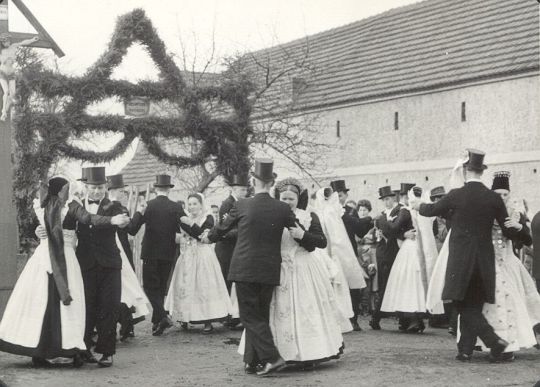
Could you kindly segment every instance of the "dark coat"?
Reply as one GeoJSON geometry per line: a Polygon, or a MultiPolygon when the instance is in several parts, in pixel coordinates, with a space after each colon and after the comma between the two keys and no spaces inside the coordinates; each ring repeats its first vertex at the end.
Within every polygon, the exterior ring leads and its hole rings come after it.
{"type": "Polygon", "coordinates": [[[422,216],[441,216],[453,209],[452,220],[452,226],[449,244],[449,256],[442,299],[460,301],[464,299],[472,276],[476,272],[482,280],[484,295],[478,295],[480,301],[483,296],[484,302],[495,303],[495,264],[494,249],[492,239],[492,228],[496,219],[504,235],[510,238],[517,237],[518,231],[503,227],[508,215],[507,210],[500,196],[479,182],[469,182],[463,187],[451,191],[437,203],[431,204],[422,204],[419,211],[422,216]]]}
{"type": "MultiPolygon", "coordinates": [[[[215,248],[216,255],[219,261],[224,265],[229,265],[232,258],[233,253],[236,242],[237,234],[237,229],[236,227],[231,230],[220,240],[216,243],[215,248]]],[[[218,224],[222,224],[224,220],[228,215],[232,208],[236,200],[231,194],[228,198],[223,201],[220,207],[218,224]]]]}
{"type": "MultiPolygon", "coordinates": [[[[134,226],[132,224],[131,227],[121,228],[117,228],[117,234],[120,242],[130,264],[133,269],[135,269],[133,259],[133,253],[131,247],[128,236],[129,229],[134,226]]],[[[113,203],[121,208],[121,212],[129,216],[130,215],[128,209],[121,204],[121,203],[117,201],[113,201],[113,203]]]]}
{"type": "Polygon", "coordinates": [[[300,226],[305,232],[303,237],[301,241],[298,241],[303,248],[309,252],[313,252],[317,248],[323,249],[327,247],[327,240],[322,228],[319,218],[315,213],[311,212],[311,223],[309,228],[307,231],[300,223],[300,226]]]}
{"type": "Polygon", "coordinates": [[[376,252],[377,261],[393,264],[399,250],[398,239],[403,239],[403,233],[412,227],[412,222],[409,211],[398,205],[391,211],[390,216],[396,218],[392,221],[388,221],[385,213],[383,213],[375,222],[377,228],[381,230],[385,238],[383,238],[377,243],[376,252]]]}
{"type": "Polygon", "coordinates": [[[180,231],[180,218],[186,215],[181,205],[162,195],[158,195],[157,197],[149,201],[144,215],[137,211],[133,218],[133,226],[129,231],[130,235],[135,235],[143,224],[145,224],[145,231],[142,242],[141,257],[142,260],[161,260],[174,262],[176,257],[176,233],[180,231]]]}
{"type": "Polygon", "coordinates": [[[182,230],[183,230],[191,237],[197,240],[200,240],[200,235],[206,230],[210,230],[214,225],[214,219],[212,215],[207,215],[207,216],[204,222],[199,227],[199,225],[195,223],[191,226],[182,223],[181,226],[182,230]]]}
{"type": "MultiPolygon", "coordinates": [[[[76,255],[82,271],[90,270],[98,264],[105,268],[118,269],[122,269],[122,262],[119,250],[116,243],[116,237],[117,227],[112,225],[102,226],[96,226],[85,224],[79,222],[77,226],[77,234],[78,242],[76,250],[76,255]]],[[[116,205],[105,197],[100,203],[97,213],[99,215],[111,217],[122,213],[121,206],[116,205]]]]}
{"type": "Polygon", "coordinates": [[[238,231],[238,237],[230,266],[228,280],[236,282],[247,282],[274,285],[279,285],[280,281],[281,259],[281,242],[283,229],[295,226],[295,216],[288,205],[272,198],[268,193],[260,193],[251,198],[239,200],[232,208],[228,216],[222,224],[215,227],[211,230],[208,236],[212,242],[217,242],[237,225],[238,231]]]}
{"type": "Polygon", "coordinates": [[[344,224],[350,241],[356,256],[358,256],[358,248],[356,240],[356,236],[363,238],[369,231],[373,226],[373,221],[371,217],[359,218],[357,211],[352,208],[352,212],[349,207],[345,207],[345,212],[342,217],[343,222],[344,224]]]}

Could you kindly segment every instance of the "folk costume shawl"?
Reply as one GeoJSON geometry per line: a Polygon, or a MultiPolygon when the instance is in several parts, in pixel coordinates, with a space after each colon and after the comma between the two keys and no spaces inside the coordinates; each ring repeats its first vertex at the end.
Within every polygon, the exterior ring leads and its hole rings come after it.
{"type": "Polygon", "coordinates": [[[62,225],[62,213],[69,196],[69,186],[68,181],[60,177],[55,177],[50,179],[48,184],[42,184],[40,191],[41,208],[44,208],[44,219],[48,237],[48,242],[51,266],[54,280],[61,300],[64,305],[69,305],[73,299],[70,294],[67,276],[67,270],[66,261],[64,253],[64,241],[62,225]]]}

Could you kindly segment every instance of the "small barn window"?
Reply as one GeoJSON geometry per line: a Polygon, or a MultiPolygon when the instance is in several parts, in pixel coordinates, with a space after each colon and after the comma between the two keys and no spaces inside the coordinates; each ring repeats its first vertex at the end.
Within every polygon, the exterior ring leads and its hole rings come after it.
{"type": "Polygon", "coordinates": [[[298,102],[299,99],[303,93],[307,88],[307,82],[305,78],[299,77],[294,77],[292,80],[292,97],[293,103],[298,102]]]}
{"type": "Polygon", "coordinates": [[[461,105],[461,122],[466,122],[466,102],[462,102],[461,105]]]}
{"type": "Polygon", "coordinates": [[[396,112],[394,114],[394,130],[399,130],[399,114],[400,113],[396,112]]]}
{"type": "Polygon", "coordinates": [[[341,131],[340,124],[340,120],[337,120],[336,123],[336,137],[339,138],[341,137],[341,131]]]}

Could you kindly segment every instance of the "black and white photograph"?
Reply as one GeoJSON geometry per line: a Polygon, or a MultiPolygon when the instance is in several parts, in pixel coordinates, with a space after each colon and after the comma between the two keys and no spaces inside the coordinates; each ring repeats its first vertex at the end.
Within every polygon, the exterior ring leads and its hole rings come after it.
{"type": "Polygon", "coordinates": [[[0,0],[0,387],[117,386],[285,386],[290,387],[495,386],[540,387],[540,0],[521,0],[0,0]]]}

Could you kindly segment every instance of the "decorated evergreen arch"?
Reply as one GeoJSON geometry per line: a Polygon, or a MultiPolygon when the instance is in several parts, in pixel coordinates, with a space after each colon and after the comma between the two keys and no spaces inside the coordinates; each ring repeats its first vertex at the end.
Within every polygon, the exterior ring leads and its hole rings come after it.
{"type": "Polygon", "coordinates": [[[94,65],[81,77],[70,77],[48,70],[23,72],[18,86],[19,102],[15,133],[17,165],[14,186],[22,228],[26,222],[23,214],[28,212],[38,181],[45,178],[53,162],[63,157],[95,163],[108,162],[122,155],[136,137],[145,143],[149,152],[165,163],[179,167],[190,167],[213,161],[218,173],[223,176],[249,169],[249,155],[248,136],[253,132],[250,123],[251,105],[248,98],[254,87],[247,79],[223,77],[219,85],[199,87],[187,85],[180,70],[166,51],[166,47],[142,9],[136,9],[118,19],[116,27],[107,49],[94,65]],[[155,102],[167,101],[183,112],[179,117],[171,118],[158,117],[128,118],[118,115],[90,115],[86,110],[89,105],[114,96],[122,98],[146,97],[155,102]],[[114,68],[120,64],[128,49],[134,42],[138,42],[145,48],[160,71],[158,82],[142,81],[135,83],[110,78],[114,68]],[[71,139],[89,132],[104,133],[111,132],[124,135],[109,151],[98,152],[81,149],[69,143],[71,139]],[[194,154],[181,156],[168,153],[160,144],[158,139],[187,139],[194,139],[200,145],[194,154]],[[37,108],[33,102],[37,97],[47,99],[61,98],[66,101],[61,112],[47,113],[37,108]],[[230,114],[224,118],[211,117],[203,108],[203,104],[210,100],[216,100],[229,106],[230,114]]]}

